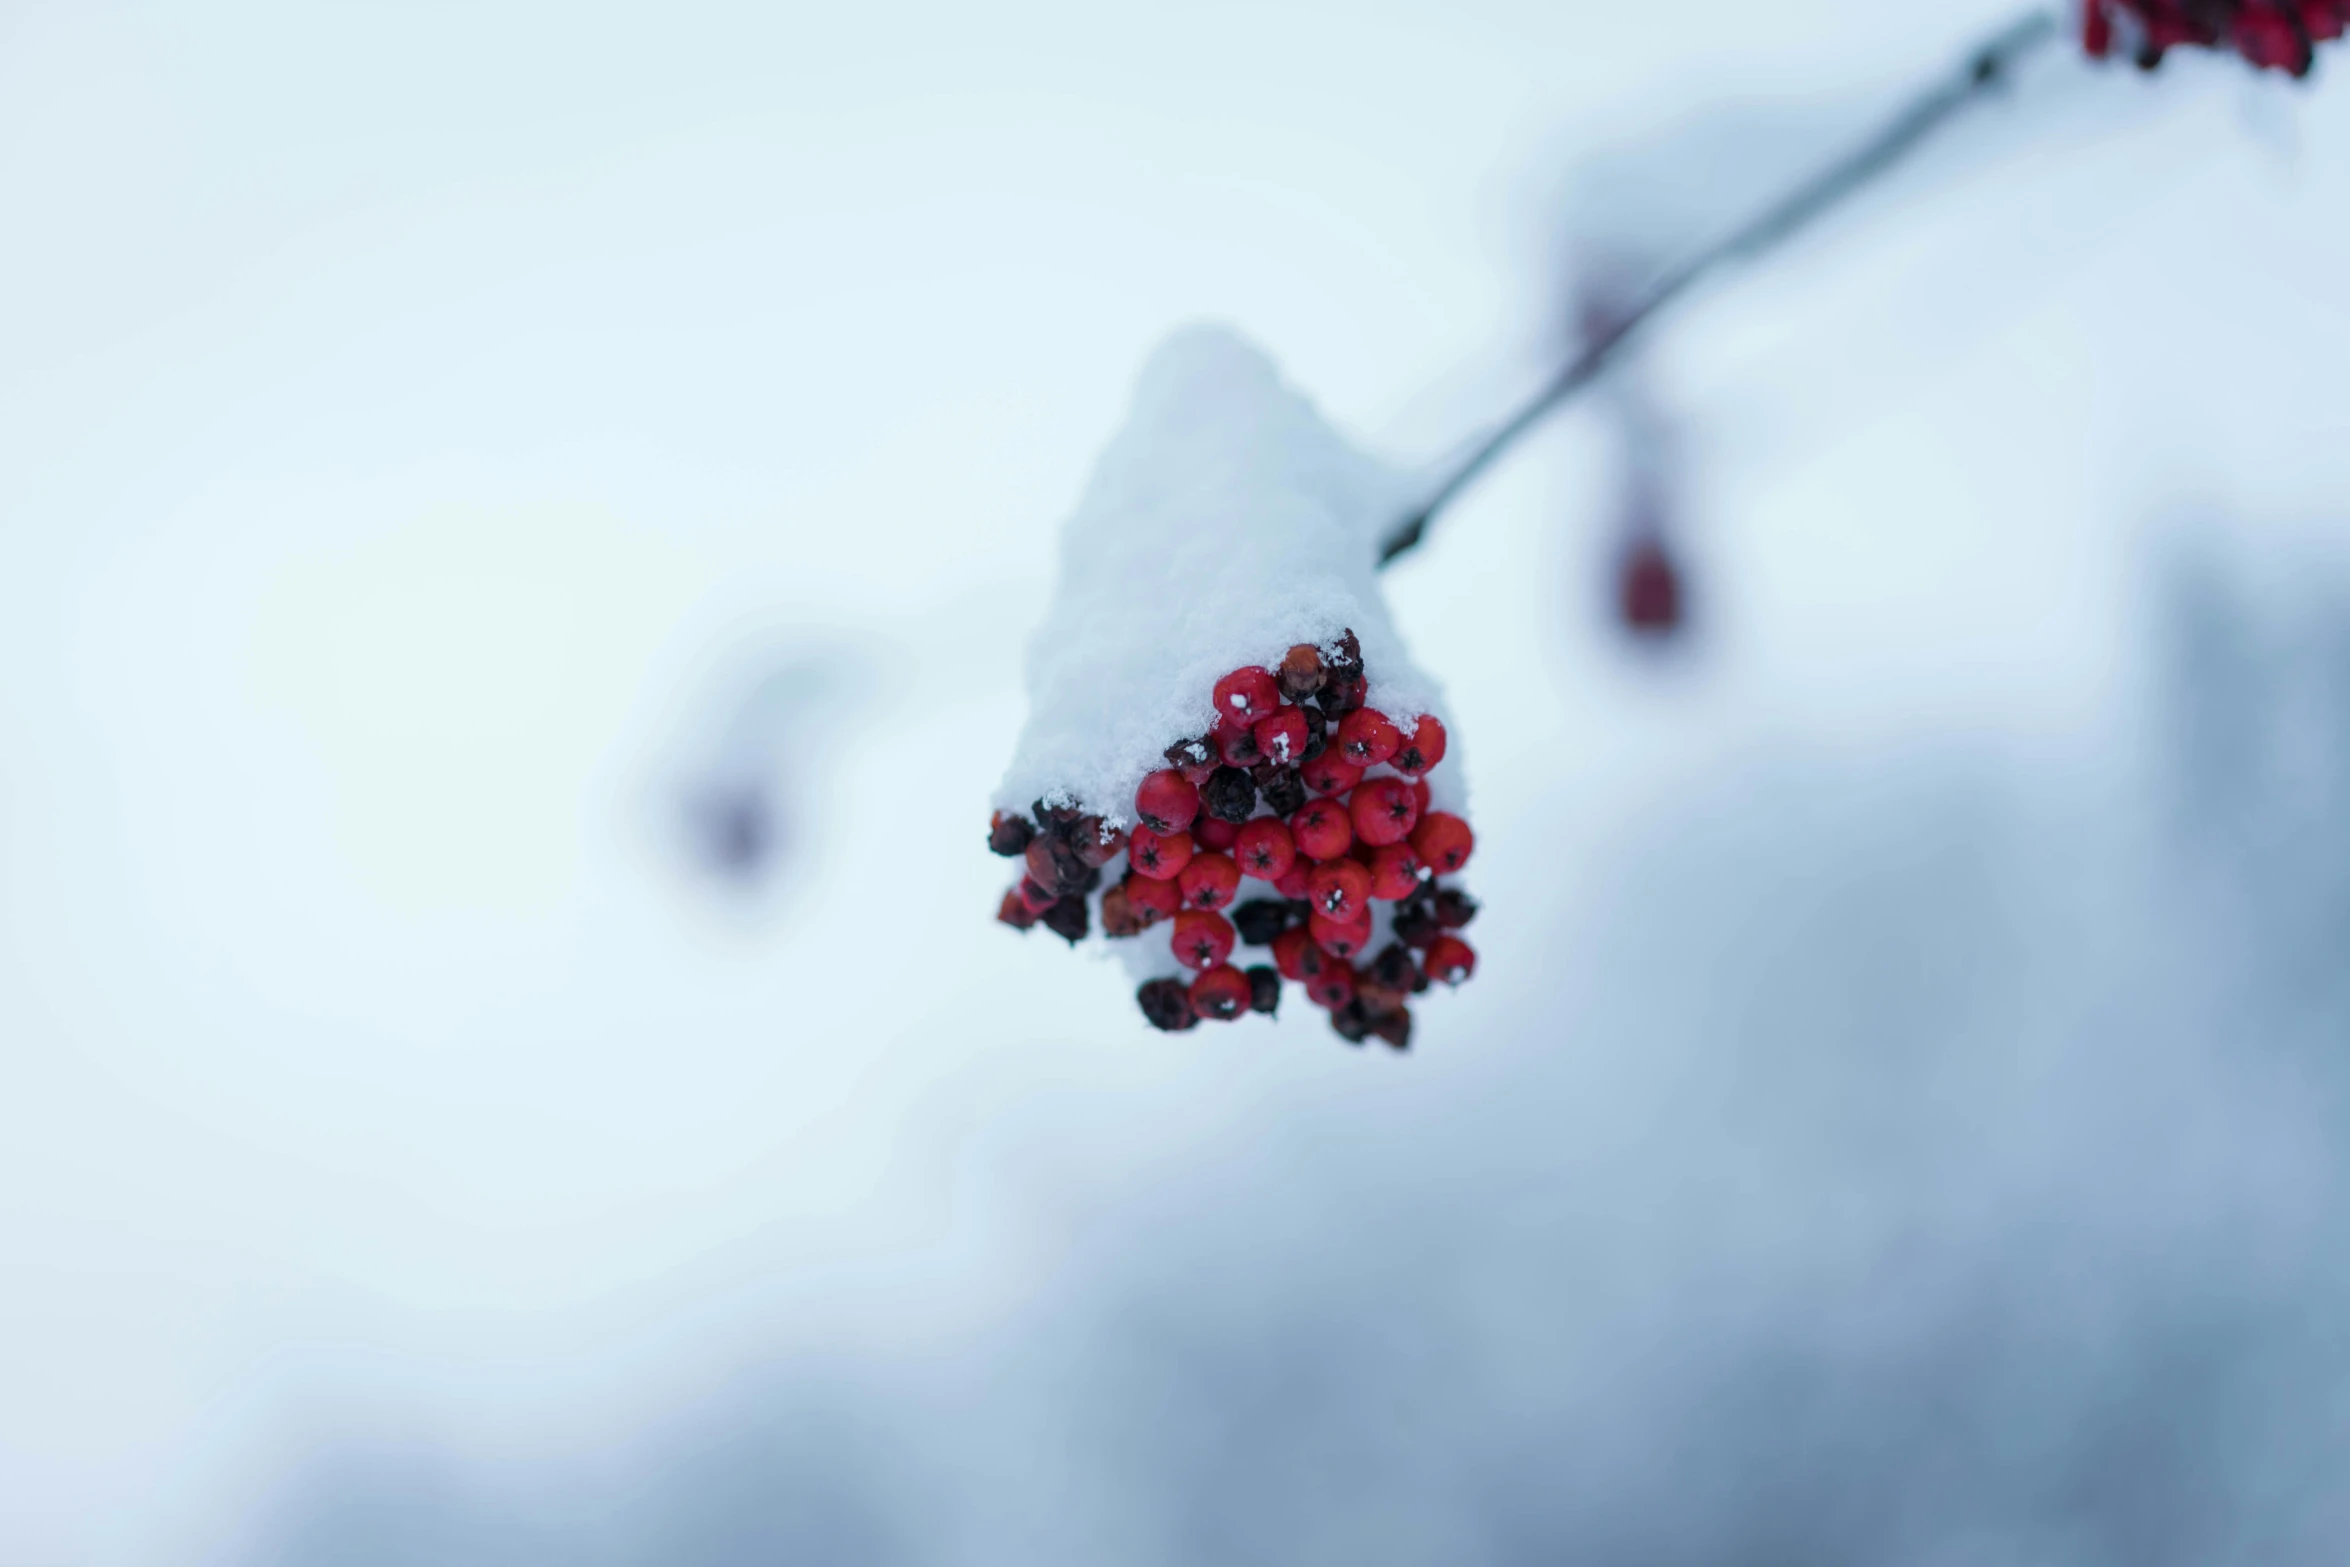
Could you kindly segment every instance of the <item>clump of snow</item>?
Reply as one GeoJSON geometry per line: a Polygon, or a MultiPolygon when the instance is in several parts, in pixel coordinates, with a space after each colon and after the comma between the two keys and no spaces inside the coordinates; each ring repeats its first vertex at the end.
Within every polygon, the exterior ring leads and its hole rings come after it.
{"type": "MultiPolygon", "coordinates": [[[[1171,743],[1206,733],[1214,719],[1213,682],[1241,665],[1273,665],[1297,643],[1330,644],[1349,628],[1357,635],[1368,678],[1367,704],[1405,724],[1430,711],[1451,726],[1437,686],[1412,663],[1379,590],[1378,542],[1417,497],[1414,482],[1357,449],[1287,384],[1265,354],[1226,328],[1199,325],[1177,332],[1155,352],[1138,380],[1127,422],[1103,452],[1077,509],[1064,526],[1056,597],[1027,650],[1028,719],[994,805],[1021,812],[1038,800],[1075,806],[1129,826],[1135,790],[1171,743]]],[[[1459,773],[1457,739],[1434,785],[1445,796],[1459,773]]]]}

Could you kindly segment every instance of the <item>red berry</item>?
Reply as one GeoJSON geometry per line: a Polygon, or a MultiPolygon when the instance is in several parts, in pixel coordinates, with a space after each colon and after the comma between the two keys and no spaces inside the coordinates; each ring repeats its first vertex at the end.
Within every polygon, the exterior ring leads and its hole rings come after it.
{"type": "Polygon", "coordinates": [[[1177,883],[1185,905],[1193,909],[1216,910],[1226,907],[1236,895],[1241,877],[1238,865],[1226,854],[1210,852],[1196,855],[1178,876],[1177,883]]]}
{"type": "Polygon", "coordinates": [[[1431,808],[1432,791],[1425,776],[1411,781],[1419,817],[1424,818],[1428,815],[1431,808]]]}
{"type": "Polygon", "coordinates": [[[1257,720],[1252,731],[1256,746],[1264,758],[1277,764],[1289,765],[1303,758],[1308,735],[1308,725],[1303,713],[1295,707],[1283,707],[1257,720]]]}
{"type": "Polygon", "coordinates": [[[1352,829],[1346,809],[1333,800],[1314,800],[1292,816],[1288,822],[1296,849],[1308,858],[1317,861],[1327,861],[1343,856],[1352,843],[1352,829]]]}
{"type": "Polygon", "coordinates": [[[1343,794],[1354,788],[1362,777],[1363,769],[1346,760],[1334,748],[1326,750],[1314,760],[1305,764],[1300,770],[1301,780],[1316,793],[1328,795],[1343,794]]]}
{"type": "Polygon", "coordinates": [[[1251,768],[1268,758],[1258,742],[1255,728],[1247,722],[1231,721],[1220,718],[1212,732],[1222,762],[1229,767],[1251,768]]]}
{"type": "Polygon", "coordinates": [[[1141,875],[1152,879],[1167,880],[1177,876],[1194,855],[1194,841],[1188,833],[1160,834],[1146,827],[1136,827],[1129,840],[1129,861],[1134,870],[1141,875]]]}
{"type": "Polygon", "coordinates": [[[1042,885],[1032,878],[1023,878],[1016,890],[1023,901],[1032,912],[1040,915],[1056,903],[1060,895],[1055,891],[1042,885]]]}
{"type": "Polygon", "coordinates": [[[1372,709],[1360,708],[1347,714],[1338,727],[1338,748],[1345,761],[1366,768],[1388,761],[1400,748],[1402,737],[1395,725],[1383,715],[1372,709]]]}
{"type": "Polygon", "coordinates": [[[1250,1009],[1253,993],[1249,980],[1240,970],[1227,963],[1204,970],[1189,986],[1188,999],[1198,1017],[1209,1020],[1231,1021],[1250,1009]]]}
{"type": "Polygon", "coordinates": [[[1309,878],[1309,900],[1315,912],[1336,923],[1351,924],[1366,917],[1372,879],[1369,871],[1353,859],[1338,859],[1317,866],[1309,878]]]}
{"type": "Polygon", "coordinates": [[[1039,911],[1031,908],[1017,887],[1006,892],[999,907],[997,920],[1013,928],[1024,931],[1030,928],[1036,923],[1039,911]]]}
{"type": "Polygon", "coordinates": [[[1235,853],[1242,871],[1249,876],[1269,882],[1278,882],[1296,863],[1297,856],[1294,841],[1288,826],[1275,816],[1253,819],[1238,831],[1235,853]]]}
{"type": "Polygon", "coordinates": [[[1134,871],[1121,883],[1129,907],[1142,921],[1145,928],[1162,920],[1174,917],[1183,907],[1182,895],[1177,881],[1152,878],[1134,871]]]}
{"type": "Polygon", "coordinates": [[[1405,739],[1391,760],[1396,770],[1407,777],[1416,779],[1439,764],[1447,749],[1447,735],[1443,723],[1432,714],[1420,716],[1414,729],[1405,739]]]}
{"type": "Polygon", "coordinates": [[[1383,777],[1364,782],[1354,790],[1349,802],[1350,818],[1357,841],[1377,848],[1401,843],[1409,837],[1419,821],[1418,801],[1410,783],[1402,779],[1383,777]]]}
{"type": "Polygon", "coordinates": [[[1166,769],[1152,772],[1144,779],[1135,796],[1135,814],[1142,825],[1157,833],[1170,834],[1188,830],[1199,813],[1198,789],[1178,771],[1166,769]]]}
{"type": "Polygon", "coordinates": [[[1224,852],[1230,850],[1236,845],[1241,828],[1228,821],[1211,816],[1195,822],[1192,833],[1196,850],[1224,852]]]}
{"type": "Polygon", "coordinates": [[[1273,675],[1263,668],[1247,667],[1235,671],[1216,682],[1213,692],[1214,705],[1220,720],[1239,720],[1246,725],[1274,711],[1280,704],[1279,687],[1273,675]]]}
{"type": "Polygon", "coordinates": [[[1327,960],[1305,929],[1286,930],[1271,943],[1271,950],[1278,970],[1284,978],[1300,981],[1309,981],[1327,966],[1327,960]]]}
{"type": "Polygon", "coordinates": [[[1331,1009],[1343,1007],[1354,998],[1356,987],[1355,975],[1350,967],[1343,962],[1325,961],[1321,971],[1309,977],[1305,982],[1307,995],[1314,1004],[1331,1009]]]}
{"type": "Polygon", "coordinates": [[[1361,953],[1370,944],[1371,922],[1366,913],[1355,920],[1342,922],[1331,919],[1317,911],[1309,915],[1308,932],[1318,946],[1333,959],[1350,960],[1361,953]]]}
{"type": "Polygon", "coordinates": [[[1304,901],[1309,895],[1309,878],[1312,862],[1301,855],[1293,863],[1290,869],[1282,875],[1274,879],[1275,890],[1284,898],[1294,901],[1304,901]]]}
{"type": "Polygon", "coordinates": [[[1392,902],[1407,897],[1418,888],[1421,866],[1416,854],[1408,844],[1400,843],[1379,848],[1374,855],[1370,873],[1371,897],[1392,902]]]}
{"type": "Polygon", "coordinates": [[[1430,977],[1450,985],[1457,986],[1472,976],[1476,966],[1476,954],[1465,942],[1454,936],[1447,935],[1440,937],[1427,948],[1424,963],[1425,970],[1430,977]]]}
{"type": "Polygon", "coordinates": [[[1450,813],[1439,811],[1430,814],[1421,821],[1411,835],[1411,844],[1423,864],[1439,875],[1457,872],[1468,862],[1474,846],[1474,837],[1467,823],[1459,817],[1450,813]]]}
{"type": "Polygon", "coordinates": [[[1232,951],[1236,937],[1233,926],[1218,913],[1188,909],[1176,916],[1171,947],[1178,961],[1190,968],[1204,970],[1224,962],[1232,951]]]}

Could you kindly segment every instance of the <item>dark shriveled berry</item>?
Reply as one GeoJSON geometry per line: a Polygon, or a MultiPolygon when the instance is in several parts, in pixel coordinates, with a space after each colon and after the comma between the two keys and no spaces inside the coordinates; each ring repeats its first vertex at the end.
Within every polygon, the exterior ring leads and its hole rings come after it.
{"type": "Polygon", "coordinates": [[[996,917],[998,921],[1023,932],[1031,928],[1037,921],[1037,914],[1028,905],[1017,888],[1005,893],[996,917]]]}
{"type": "Polygon", "coordinates": [[[1327,748],[1329,720],[1319,707],[1303,706],[1296,710],[1303,715],[1307,728],[1306,739],[1300,760],[1310,762],[1321,756],[1327,748]]]}
{"type": "Polygon", "coordinates": [[[1289,649],[1275,673],[1282,697],[1292,703],[1301,703],[1321,689],[1324,678],[1324,665],[1319,650],[1311,644],[1300,644],[1289,649]]]}
{"type": "Polygon", "coordinates": [[[1426,906],[1400,906],[1391,923],[1396,939],[1411,947],[1425,949],[1442,935],[1442,928],[1434,914],[1426,906]]]}
{"type": "Polygon", "coordinates": [[[1186,982],[1173,978],[1160,978],[1144,983],[1137,992],[1137,1000],[1146,1018],[1154,1027],[1167,1032],[1185,1031],[1196,1026],[1198,1019],[1191,1006],[1186,982]]]}
{"type": "Polygon", "coordinates": [[[1251,1010],[1270,1015],[1277,1015],[1281,991],[1281,980],[1277,971],[1271,967],[1259,965],[1245,970],[1250,986],[1251,995],[1250,1004],[1251,1010]]]}
{"type": "Polygon", "coordinates": [[[1283,901],[1256,899],[1239,905],[1230,916],[1242,943],[1252,946],[1267,946],[1291,926],[1289,906],[1283,901]]]}
{"type": "Polygon", "coordinates": [[[1436,921],[1444,930],[1457,930],[1467,927],[1474,919],[1479,909],[1477,902],[1458,889],[1444,888],[1435,892],[1433,904],[1436,921]]]}
{"type": "Polygon", "coordinates": [[[1123,830],[1110,827],[1098,816],[1086,816],[1072,828],[1071,842],[1080,859],[1087,867],[1097,869],[1116,857],[1126,846],[1126,835],[1123,830]]]}
{"type": "Polygon", "coordinates": [[[1016,857],[1024,854],[1035,834],[1034,826],[1025,818],[1005,812],[998,812],[992,817],[989,838],[989,847],[992,852],[1002,857],[1016,857]]]}
{"type": "Polygon", "coordinates": [[[1049,834],[1056,834],[1063,831],[1083,814],[1077,807],[1071,805],[1049,806],[1040,798],[1032,804],[1032,813],[1040,829],[1049,834]]]}
{"type": "Polygon", "coordinates": [[[1256,780],[1265,803],[1279,816],[1286,818],[1304,807],[1309,797],[1305,784],[1295,767],[1272,767],[1256,780]]]}
{"type": "Polygon", "coordinates": [[[1135,907],[1130,897],[1128,884],[1122,883],[1104,894],[1101,906],[1102,927],[1105,936],[1114,939],[1123,939],[1141,934],[1151,923],[1146,912],[1135,907]]]}
{"type": "Polygon", "coordinates": [[[1323,660],[1327,676],[1342,680],[1364,677],[1365,671],[1359,640],[1350,629],[1343,631],[1335,645],[1325,652],[1323,660]]]}
{"type": "Polygon", "coordinates": [[[1316,699],[1326,715],[1335,721],[1363,707],[1367,697],[1367,681],[1360,674],[1347,678],[1342,678],[1332,675],[1316,699]]]}
{"type": "Polygon", "coordinates": [[[1349,1044],[1361,1045],[1371,1034],[1371,1025],[1358,1002],[1351,1000],[1331,1012],[1332,1029],[1349,1044]]]}
{"type": "Polygon", "coordinates": [[[1088,906],[1082,895],[1064,896],[1041,916],[1041,922],[1054,933],[1063,937],[1073,945],[1087,935],[1089,927],[1088,906]]]}
{"type": "Polygon", "coordinates": [[[1395,991],[1409,991],[1419,976],[1418,968],[1408,948],[1400,943],[1391,942],[1372,958],[1367,967],[1368,975],[1382,987],[1395,991]]]}
{"type": "Polygon", "coordinates": [[[1372,1020],[1371,1029],[1373,1033],[1398,1052],[1408,1051],[1411,1037],[1412,1022],[1409,1010],[1400,1006],[1372,1020]]]}
{"type": "Polygon", "coordinates": [[[1201,791],[1202,802],[1208,813],[1219,819],[1236,825],[1247,822],[1255,811],[1257,791],[1250,774],[1235,766],[1223,766],[1214,771],[1201,791]]]}

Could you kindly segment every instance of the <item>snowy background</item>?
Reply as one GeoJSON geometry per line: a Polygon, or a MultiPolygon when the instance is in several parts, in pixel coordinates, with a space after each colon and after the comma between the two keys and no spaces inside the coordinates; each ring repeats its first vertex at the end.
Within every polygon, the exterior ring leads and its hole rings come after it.
{"type": "Polygon", "coordinates": [[[980,848],[1062,519],[1152,343],[1187,319],[1233,321],[1355,435],[1403,461],[1434,458],[1535,384],[1564,348],[1566,261],[1600,228],[1665,241],[1849,135],[2007,13],[2001,3],[857,8],[39,0],[0,7],[0,1561],[10,1566],[846,1562],[2324,1563],[2350,1542],[2350,92],[2184,59],[2155,82],[2057,64],[1770,265],[1704,297],[1652,343],[1647,390],[1676,418],[1702,633],[1682,659],[1631,658],[1605,628],[1605,428],[1570,415],[1463,504],[1391,582],[1400,628],[1449,692],[1472,762],[1484,972],[1426,1014],[1410,1060],[1347,1051],[1311,1016],[1166,1040],[1141,1029],[1121,973],[988,923],[1005,871],[980,848]]]}

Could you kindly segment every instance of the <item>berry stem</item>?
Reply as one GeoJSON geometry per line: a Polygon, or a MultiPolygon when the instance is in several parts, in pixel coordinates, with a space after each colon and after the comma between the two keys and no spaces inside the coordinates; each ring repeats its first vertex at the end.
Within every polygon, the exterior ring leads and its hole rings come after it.
{"type": "Polygon", "coordinates": [[[1383,567],[1420,545],[1432,520],[1525,433],[1600,376],[1625,342],[1637,331],[1719,269],[1767,253],[1900,162],[1935,131],[1999,87],[2022,61],[2060,35],[2060,23],[2052,11],[2036,8],[1971,52],[1959,71],[1934,83],[1870,138],[1742,226],[1663,275],[1633,307],[1592,334],[1577,357],[1531,399],[1468,452],[1413,514],[1402,520],[1382,543],[1379,564],[1383,567]]]}

